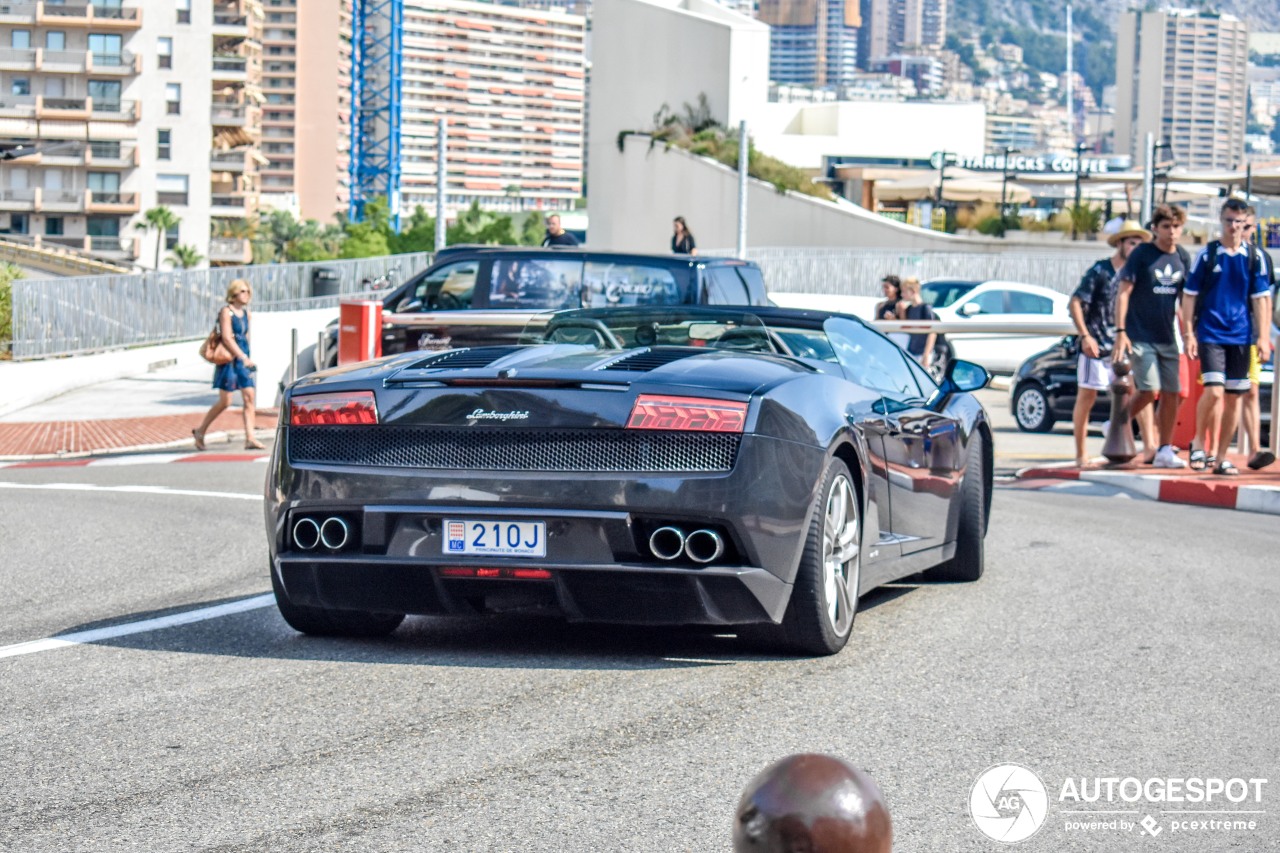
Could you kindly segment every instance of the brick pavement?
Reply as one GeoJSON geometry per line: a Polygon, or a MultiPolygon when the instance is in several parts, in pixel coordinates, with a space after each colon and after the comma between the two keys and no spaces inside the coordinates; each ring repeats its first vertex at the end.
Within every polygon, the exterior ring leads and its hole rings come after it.
{"type": "MultiPolygon", "coordinates": [[[[203,420],[203,411],[179,414],[111,419],[0,423],[0,459],[27,459],[45,457],[73,457],[151,448],[188,446],[193,443],[191,431],[203,420]]],[[[243,442],[242,409],[229,407],[210,427],[206,440],[215,449],[229,437],[234,446],[243,442]]],[[[277,413],[273,410],[258,410],[256,424],[258,431],[275,429],[277,413]]]]}

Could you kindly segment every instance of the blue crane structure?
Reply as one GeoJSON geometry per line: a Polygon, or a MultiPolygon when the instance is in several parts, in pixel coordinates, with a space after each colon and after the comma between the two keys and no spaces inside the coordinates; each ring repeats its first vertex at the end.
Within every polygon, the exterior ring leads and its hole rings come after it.
{"type": "Polygon", "coordinates": [[[381,195],[387,199],[393,229],[398,232],[400,225],[401,173],[401,111],[403,76],[403,0],[352,0],[352,38],[351,109],[348,218],[354,222],[363,221],[366,204],[381,195]]]}

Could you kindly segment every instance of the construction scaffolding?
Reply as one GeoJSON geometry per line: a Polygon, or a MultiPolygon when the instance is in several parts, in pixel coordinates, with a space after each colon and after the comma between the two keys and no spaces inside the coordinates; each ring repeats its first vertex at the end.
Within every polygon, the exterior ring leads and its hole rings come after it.
{"type": "Polygon", "coordinates": [[[398,231],[400,226],[401,168],[401,114],[403,67],[403,0],[352,0],[352,43],[350,164],[349,169],[350,197],[348,215],[352,221],[363,221],[366,204],[380,196],[387,199],[393,229],[398,231]]]}

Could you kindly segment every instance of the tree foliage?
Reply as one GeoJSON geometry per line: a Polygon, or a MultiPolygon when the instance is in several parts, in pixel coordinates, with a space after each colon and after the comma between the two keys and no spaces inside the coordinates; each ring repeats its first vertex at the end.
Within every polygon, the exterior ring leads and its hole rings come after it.
{"type": "Polygon", "coordinates": [[[14,264],[0,261],[0,358],[9,358],[11,354],[12,336],[12,282],[22,277],[22,270],[14,264]]]}
{"type": "Polygon", "coordinates": [[[142,217],[142,221],[135,224],[135,229],[148,233],[152,230],[157,230],[157,239],[154,269],[160,270],[161,254],[164,246],[165,236],[170,230],[180,225],[181,219],[168,206],[160,205],[145,211],[142,217]]]}
{"type": "Polygon", "coordinates": [[[200,254],[195,246],[184,244],[178,244],[171,252],[169,259],[176,267],[180,267],[184,269],[190,269],[196,267],[204,260],[204,256],[200,254]]]}

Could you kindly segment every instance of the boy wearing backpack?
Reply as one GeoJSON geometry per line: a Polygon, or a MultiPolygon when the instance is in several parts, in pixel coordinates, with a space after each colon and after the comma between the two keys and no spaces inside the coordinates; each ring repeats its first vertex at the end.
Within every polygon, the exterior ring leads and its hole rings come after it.
{"type": "Polygon", "coordinates": [[[1256,342],[1258,356],[1264,363],[1270,356],[1270,317],[1266,315],[1270,295],[1269,274],[1262,255],[1244,241],[1249,206],[1241,199],[1229,198],[1219,213],[1223,236],[1198,253],[1183,289],[1182,312],[1187,357],[1200,359],[1204,392],[1197,407],[1197,438],[1204,446],[1191,451],[1191,468],[1201,470],[1211,465],[1215,474],[1233,476],[1240,472],[1226,456],[1236,425],[1236,400],[1225,406],[1225,394],[1239,395],[1249,391],[1250,344],[1256,342]]]}

